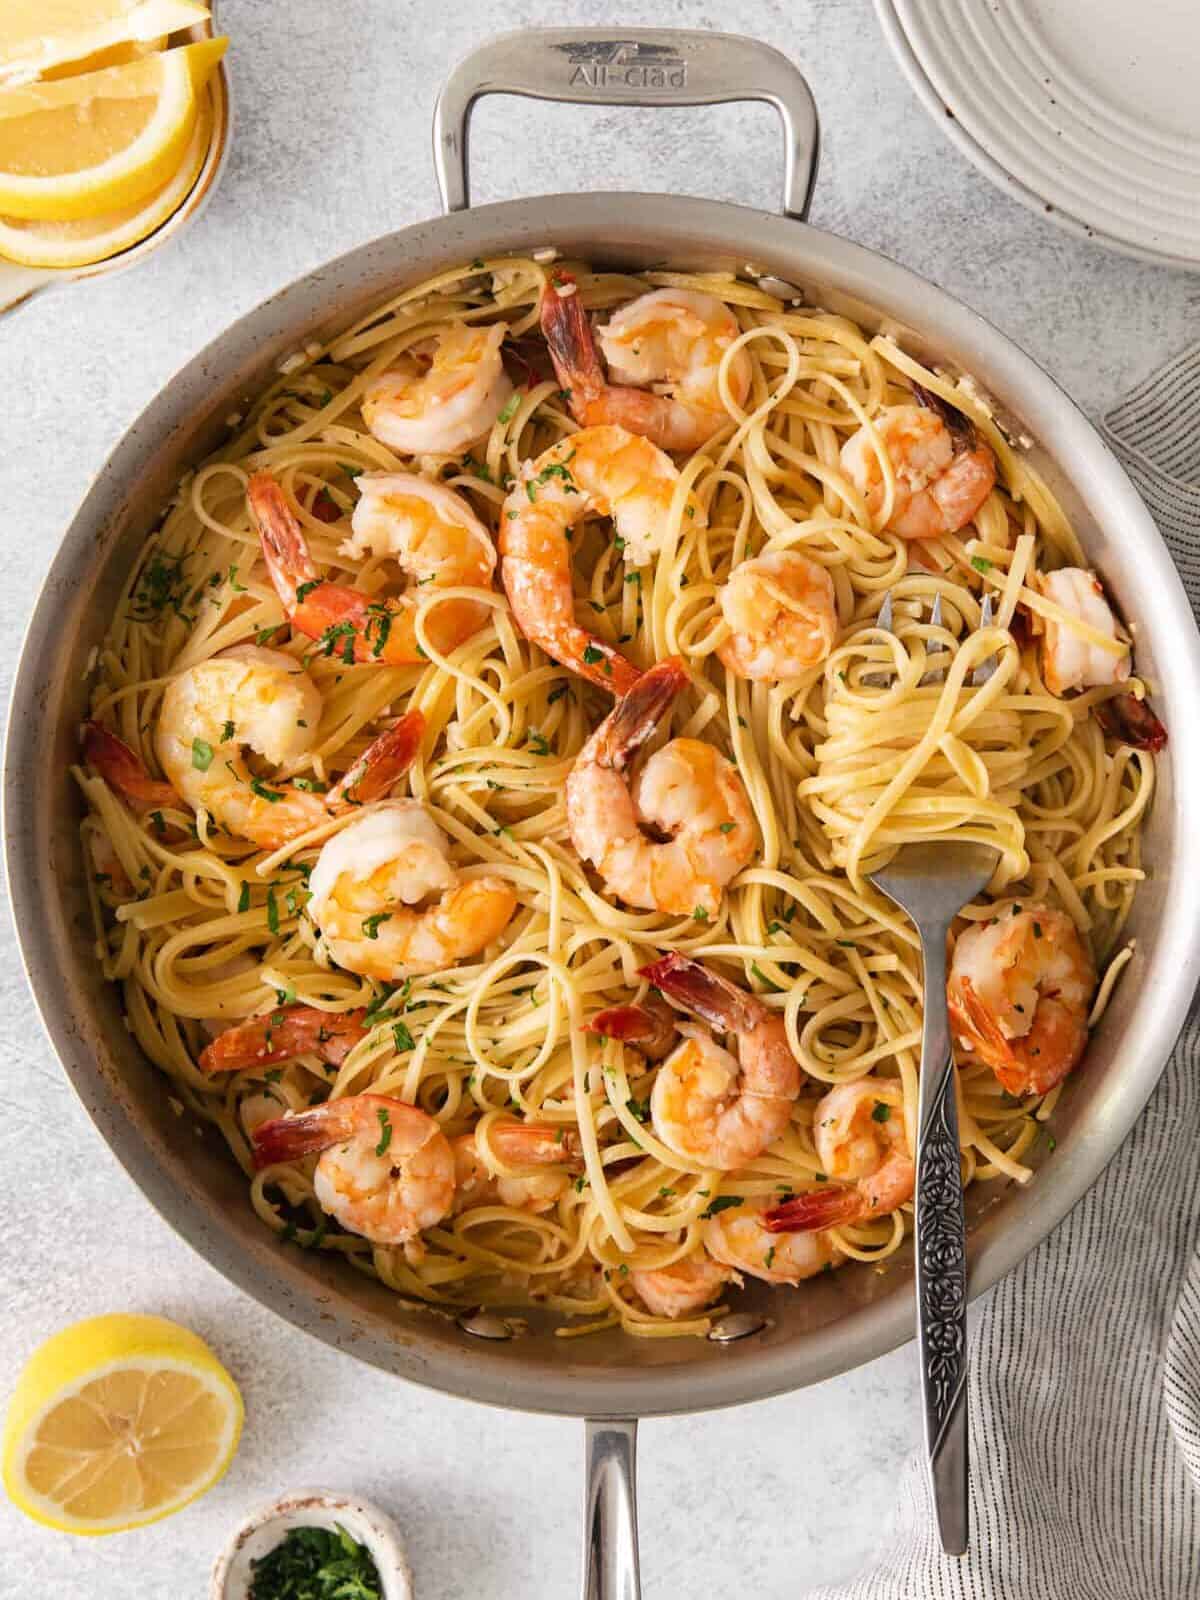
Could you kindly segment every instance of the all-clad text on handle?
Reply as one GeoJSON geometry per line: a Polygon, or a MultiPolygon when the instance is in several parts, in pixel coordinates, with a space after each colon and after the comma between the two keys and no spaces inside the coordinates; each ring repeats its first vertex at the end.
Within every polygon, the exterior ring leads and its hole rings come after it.
{"type": "Polygon", "coordinates": [[[465,210],[469,203],[468,157],[470,116],[475,102],[487,94],[504,93],[572,103],[685,106],[757,99],[772,105],[780,116],[785,138],[784,213],[801,219],[807,210],[817,160],[818,126],[815,104],[803,75],[782,53],[765,44],[742,36],[691,30],[558,28],[524,30],[495,37],[468,56],[450,75],[440,93],[434,112],[434,161],[444,209],[449,212],[465,210]]]}

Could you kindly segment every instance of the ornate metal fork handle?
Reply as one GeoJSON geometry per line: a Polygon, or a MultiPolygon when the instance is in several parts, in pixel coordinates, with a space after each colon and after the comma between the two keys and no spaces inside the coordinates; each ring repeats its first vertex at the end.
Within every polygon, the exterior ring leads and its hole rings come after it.
{"type": "Polygon", "coordinates": [[[922,1047],[916,1185],[916,1275],[918,1348],[923,1380],[925,1439],[935,1505],[943,1548],[950,1554],[964,1554],[968,1541],[968,1479],[966,1306],[967,1302],[966,1241],[956,1094],[945,999],[945,926],[921,925],[925,978],[925,1018],[922,1047]]]}

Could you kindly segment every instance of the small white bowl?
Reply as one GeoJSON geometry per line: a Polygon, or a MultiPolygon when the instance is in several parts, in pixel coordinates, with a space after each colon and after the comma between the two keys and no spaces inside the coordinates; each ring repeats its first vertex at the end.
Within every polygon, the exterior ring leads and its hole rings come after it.
{"type": "Polygon", "coordinates": [[[263,1559],[293,1528],[314,1526],[334,1530],[339,1524],[371,1553],[381,1580],[383,1600],[413,1600],[413,1587],[400,1529],[378,1505],[360,1498],[322,1489],[302,1489],[291,1492],[256,1509],[238,1527],[214,1566],[210,1586],[210,1600],[247,1600],[253,1575],[252,1562],[263,1559]]]}

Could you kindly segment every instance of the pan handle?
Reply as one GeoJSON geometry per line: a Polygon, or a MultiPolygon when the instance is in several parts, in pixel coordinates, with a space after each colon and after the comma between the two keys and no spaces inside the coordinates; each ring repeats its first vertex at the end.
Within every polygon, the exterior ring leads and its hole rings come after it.
{"type": "Polygon", "coordinates": [[[635,1463],[637,1422],[633,1419],[593,1421],[586,1422],[586,1464],[584,1554],[581,1592],[582,1600],[640,1600],[635,1463]]]}
{"type": "Polygon", "coordinates": [[[767,44],[743,36],[695,30],[628,28],[619,32],[595,28],[519,29],[484,42],[451,72],[440,93],[434,111],[434,160],[444,211],[457,212],[468,208],[468,134],[474,102],[488,94],[502,93],[570,103],[675,106],[754,100],[772,104],[781,118],[785,140],[784,213],[801,220],[806,214],[816,167],[819,127],[814,101],[803,74],[782,53],[767,44]]]}

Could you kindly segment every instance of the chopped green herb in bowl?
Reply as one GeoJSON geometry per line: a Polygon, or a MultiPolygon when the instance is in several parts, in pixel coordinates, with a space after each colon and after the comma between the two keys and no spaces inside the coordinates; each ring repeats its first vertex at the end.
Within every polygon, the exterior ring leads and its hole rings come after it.
{"type": "Polygon", "coordinates": [[[316,1526],[292,1528],[272,1551],[252,1563],[253,1573],[248,1600],[382,1600],[383,1588],[377,1568],[367,1546],[358,1542],[339,1524],[333,1530],[316,1526]]]}

